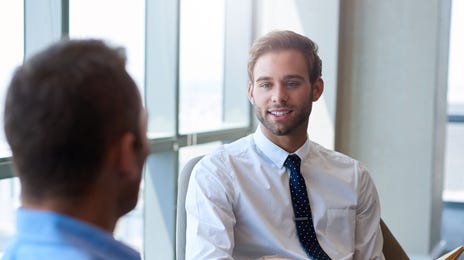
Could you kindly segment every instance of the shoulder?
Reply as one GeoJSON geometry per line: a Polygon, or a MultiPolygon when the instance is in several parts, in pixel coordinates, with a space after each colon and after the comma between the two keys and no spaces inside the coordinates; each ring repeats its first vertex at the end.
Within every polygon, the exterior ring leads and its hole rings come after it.
{"type": "Polygon", "coordinates": [[[139,253],[114,239],[112,234],[82,221],[59,213],[48,211],[20,209],[17,213],[17,229],[15,237],[5,253],[4,258],[7,259],[102,259],[102,256],[108,256],[116,255],[110,259],[122,259],[117,256],[124,256],[124,259],[140,259],[139,253]]]}
{"type": "Polygon", "coordinates": [[[347,155],[333,150],[328,149],[317,143],[312,141],[310,141],[310,155],[311,159],[323,159],[328,161],[329,162],[333,163],[340,164],[340,166],[347,165],[353,165],[358,163],[358,161],[347,155]]]}
{"type": "Polygon", "coordinates": [[[366,167],[362,163],[346,154],[336,151],[328,149],[314,142],[310,141],[310,161],[314,164],[330,173],[339,177],[348,178],[359,181],[370,181],[369,173],[366,167]]]}
{"type": "Polygon", "coordinates": [[[210,153],[205,155],[198,163],[198,167],[216,167],[220,169],[223,168],[231,167],[232,164],[239,162],[247,158],[254,148],[254,144],[252,136],[248,135],[230,143],[221,145],[210,153]]]}
{"type": "Polygon", "coordinates": [[[51,242],[32,240],[24,238],[17,239],[6,249],[2,259],[6,260],[21,259],[52,259],[92,259],[92,253],[83,248],[79,248],[75,245],[68,243],[65,241],[57,241],[51,242]]]}
{"type": "Polygon", "coordinates": [[[237,176],[245,173],[244,169],[248,168],[253,161],[254,156],[256,156],[256,148],[252,136],[248,135],[230,143],[221,145],[211,152],[205,155],[194,167],[192,171],[192,178],[197,182],[202,183],[210,187],[214,184],[227,187],[227,189],[232,189],[237,179],[237,176]]]}
{"type": "Polygon", "coordinates": [[[100,251],[96,244],[94,249],[84,249],[72,244],[63,243],[63,244],[25,243],[20,243],[7,249],[2,259],[5,260],[21,259],[25,260],[30,259],[38,260],[69,259],[119,259],[141,259],[140,255],[136,252],[128,254],[129,253],[119,254],[121,250],[111,251],[100,251]]]}

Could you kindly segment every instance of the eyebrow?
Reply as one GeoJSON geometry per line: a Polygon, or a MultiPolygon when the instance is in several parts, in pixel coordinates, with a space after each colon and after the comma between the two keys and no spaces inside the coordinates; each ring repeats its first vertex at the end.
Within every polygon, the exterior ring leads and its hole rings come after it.
{"type": "Polygon", "coordinates": [[[299,75],[288,75],[284,77],[284,80],[294,79],[298,79],[304,81],[305,79],[303,76],[299,75]]]}
{"type": "Polygon", "coordinates": [[[255,80],[255,82],[264,81],[270,80],[271,78],[272,77],[265,76],[264,77],[260,77],[255,80]]]}
{"type": "MultiPolygon", "coordinates": [[[[283,78],[285,80],[298,79],[303,81],[306,79],[303,76],[299,75],[288,75],[283,78]]],[[[267,76],[262,76],[264,77],[260,77],[255,80],[255,82],[264,81],[266,81],[272,79],[271,77],[267,76]]]]}

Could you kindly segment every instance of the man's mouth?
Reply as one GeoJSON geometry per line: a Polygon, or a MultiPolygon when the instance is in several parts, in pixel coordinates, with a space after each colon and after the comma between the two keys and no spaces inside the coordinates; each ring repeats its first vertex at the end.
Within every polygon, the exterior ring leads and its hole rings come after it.
{"type": "Polygon", "coordinates": [[[286,111],[270,111],[271,114],[277,116],[282,116],[287,114],[291,112],[288,110],[286,111]]]}

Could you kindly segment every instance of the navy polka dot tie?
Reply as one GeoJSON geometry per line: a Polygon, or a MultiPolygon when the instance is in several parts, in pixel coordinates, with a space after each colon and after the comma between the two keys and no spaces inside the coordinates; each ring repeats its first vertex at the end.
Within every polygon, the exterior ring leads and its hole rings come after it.
{"type": "Polygon", "coordinates": [[[307,192],[305,181],[300,172],[301,159],[296,154],[288,155],[284,165],[290,172],[290,179],[289,184],[295,219],[296,228],[300,242],[306,253],[311,259],[330,259],[330,258],[321,247],[316,236],[313,224],[312,215],[307,192]]]}

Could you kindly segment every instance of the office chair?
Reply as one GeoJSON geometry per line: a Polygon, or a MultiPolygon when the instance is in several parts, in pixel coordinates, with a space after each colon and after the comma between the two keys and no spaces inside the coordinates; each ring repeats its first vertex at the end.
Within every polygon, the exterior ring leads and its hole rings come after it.
{"type": "Polygon", "coordinates": [[[185,232],[186,230],[186,222],[185,199],[186,195],[190,176],[193,169],[196,164],[203,156],[198,156],[189,160],[183,168],[178,178],[177,206],[176,219],[176,260],[185,260],[186,236],[185,232]]]}
{"type": "MultiPolygon", "coordinates": [[[[186,230],[186,223],[185,200],[189,180],[192,170],[196,164],[203,156],[198,156],[189,160],[182,170],[179,176],[178,181],[177,204],[176,233],[176,259],[181,260],[185,260],[186,236],[185,232],[186,230]]],[[[401,246],[382,219],[381,220],[380,224],[384,240],[383,251],[386,260],[407,260],[409,258],[401,246]]]]}
{"type": "Polygon", "coordinates": [[[386,260],[408,260],[409,258],[401,246],[382,219],[380,221],[380,226],[381,228],[384,241],[383,248],[383,253],[386,260]]]}
{"type": "Polygon", "coordinates": [[[464,246],[459,246],[453,250],[452,251],[447,253],[436,260],[458,260],[460,255],[463,253],[464,253],[464,246]]]}

